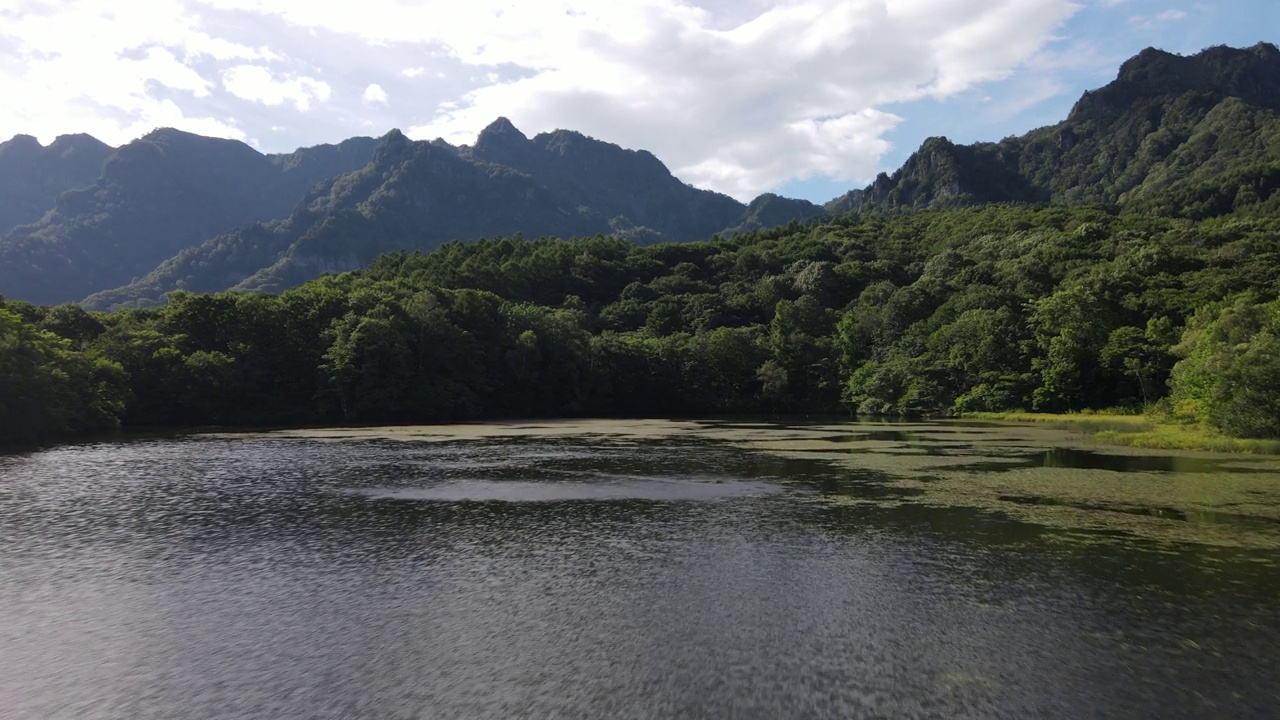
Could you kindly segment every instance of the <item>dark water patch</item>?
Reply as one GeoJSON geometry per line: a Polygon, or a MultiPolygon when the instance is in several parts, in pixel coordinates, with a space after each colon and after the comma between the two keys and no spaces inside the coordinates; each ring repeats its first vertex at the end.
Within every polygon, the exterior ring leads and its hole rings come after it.
{"type": "Polygon", "coordinates": [[[835,443],[878,442],[892,442],[912,444],[943,444],[950,443],[955,444],[948,435],[960,435],[958,431],[940,428],[938,429],[930,428],[926,430],[879,430],[855,431],[823,436],[819,439],[835,443]]]}
{"type": "Polygon", "coordinates": [[[1208,525],[1227,525],[1244,528],[1273,529],[1280,528],[1280,519],[1207,510],[1189,511],[1166,507],[1144,507],[1075,501],[1042,496],[1009,494],[996,496],[1001,501],[1027,505],[1070,507],[1076,509],[1094,512],[1112,512],[1208,525]]]}
{"type": "Polygon", "coordinates": [[[1109,454],[1071,448],[1053,448],[1038,453],[1022,455],[1010,455],[997,461],[970,463],[947,468],[951,470],[979,472],[999,472],[1013,469],[1036,468],[1058,468],[1104,470],[1124,473],[1131,472],[1160,472],[1193,474],[1206,473],[1262,473],[1275,471],[1239,465],[1237,460],[1184,456],[1137,455],[1109,454]]]}
{"type": "Polygon", "coordinates": [[[925,493],[924,488],[904,487],[896,481],[895,477],[883,472],[866,469],[848,469],[840,468],[822,474],[815,467],[812,474],[799,483],[802,487],[813,488],[820,496],[853,498],[864,500],[883,500],[917,497],[925,493]]]}
{"type": "Polygon", "coordinates": [[[936,455],[965,454],[973,449],[972,443],[954,442],[947,440],[923,438],[909,440],[893,440],[886,438],[870,438],[865,435],[851,434],[844,434],[812,438],[814,442],[831,444],[824,446],[805,446],[806,440],[796,440],[793,447],[787,447],[784,440],[781,448],[790,453],[810,454],[837,453],[862,454],[903,454],[936,455]],[[889,447],[858,445],[874,440],[884,442],[898,442],[898,445],[889,447]]]}
{"type": "Polygon", "coordinates": [[[829,497],[843,497],[864,500],[894,500],[920,497],[926,493],[926,489],[913,487],[903,487],[892,484],[868,483],[863,482],[853,483],[847,483],[836,480],[829,480],[821,483],[819,490],[821,495],[829,497]]]}
{"type": "Polygon", "coordinates": [[[848,437],[861,441],[911,442],[918,440],[918,433],[909,431],[899,430],[873,430],[864,432],[851,433],[848,437]]]}

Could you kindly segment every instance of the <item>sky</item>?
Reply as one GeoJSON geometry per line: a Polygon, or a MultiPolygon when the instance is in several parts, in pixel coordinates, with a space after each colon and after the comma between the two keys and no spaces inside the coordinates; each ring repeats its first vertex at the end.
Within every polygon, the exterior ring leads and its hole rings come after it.
{"type": "Polygon", "coordinates": [[[0,137],[30,133],[46,144],[61,134],[83,132],[118,146],[161,126],[241,140],[266,153],[401,129],[411,137],[469,144],[486,125],[503,115],[529,136],[563,127],[628,148],[651,150],[681,180],[747,201],[763,191],[824,202],[897,167],[930,135],[943,135],[962,143],[998,139],[1062,120],[1083,91],[1113,80],[1120,63],[1149,45],[1185,55],[1213,45],[1249,46],[1261,41],[1280,43],[1280,2],[1270,0],[324,0],[0,0],[0,137]]]}

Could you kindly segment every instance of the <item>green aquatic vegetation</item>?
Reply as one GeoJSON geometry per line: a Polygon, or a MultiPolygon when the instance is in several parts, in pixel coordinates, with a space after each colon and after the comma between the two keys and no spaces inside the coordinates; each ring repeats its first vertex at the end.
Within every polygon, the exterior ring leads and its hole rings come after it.
{"type": "MultiPolygon", "coordinates": [[[[1229,547],[1280,549],[1280,459],[1254,459],[1198,453],[1151,455],[1131,446],[1102,453],[1080,433],[1062,429],[1049,421],[992,428],[953,426],[958,432],[917,432],[912,453],[907,443],[866,442],[758,441],[746,447],[790,458],[824,462],[855,474],[856,480],[846,485],[848,496],[823,496],[819,501],[835,504],[893,505],[911,503],[940,507],[972,507],[1057,530],[1071,537],[1097,539],[1119,534],[1164,543],[1188,543],[1229,547]],[[960,451],[949,447],[961,437],[969,445],[960,451]],[[1104,467],[1072,467],[1073,462],[1104,467]]],[[[1118,422],[1139,425],[1139,420],[1122,417],[1118,422]]]]}
{"type": "Polygon", "coordinates": [[[1142,415],[1103,413],[1060,413],[1000,412],[982,412],[980,413],[966,413],[963,417],[969,419],[1040,424],[1059,429],[1089,433],[1112,432],[1139,432],[1148,431],[1155,427],[1155,423],[1149,418],[1142,415]]]}
{"type": "Polygon", "coordinates": [[[1230,437],[1203,423],[1168,422],[1153,416],[1137,415],[1071,413],[1061,414],[1012,412],[974,413],[965,416],[971,419],[1004,422],[1035,424],[1063,430],[1078,432],[1099,443],[1149,449],[1280,455],[1280,440],[1230,437]]]}
{"type": "Polygon", "coordinates": [[[1154,454],[1132,446],[1101,449],[1091,438],[1045,421],[978,426],[955,421],[899,424],[839,423],[794,426],[747,423],[656,420],[575,420],[560,421],[293,430],[223,436],[336,441],[470,442],[496,438],[590,438],[604,442],[687,443],[709,442],[830,468],[836,474],[819,489],[804,472],[786,481],[788,500],[839,506],[970,508],[1051,529],[1066,539],[1112,540],[1123,537],[1170,545],[1184,544],[1259,549],[1280,549],[1280,458],[1185,452],[1154,454]]]}
{"type": "Polygon", "coordinates": [[[1141,448],[1173,450],[1197,450],[1217,452],[1271,455],[1280,455],[1280,440],[1226,437],[1214,431],[1198,426],[1170,425],[1158,425],[1153,430],[1130,432],[1107,430],[1096,433],[1091,437],[1101,442],[1141,448]]]}
{"type": "Polygon", "coordinates": [[[1061,531],[1120,534],[1162,542],[1253,548],[1280,548],[1280,469],[1254,474],[1117,473],[1112,471],[1069,468],[1019,468],[1006,471],[936,472],[923,483],[910,479],[899,486],[916,494],[913,502],[940,507],[973,507],[1061,531]]]}

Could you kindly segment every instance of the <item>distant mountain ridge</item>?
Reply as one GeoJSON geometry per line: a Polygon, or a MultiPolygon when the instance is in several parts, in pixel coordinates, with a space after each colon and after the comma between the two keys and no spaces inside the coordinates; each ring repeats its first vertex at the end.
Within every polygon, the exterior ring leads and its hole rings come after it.
{"type": "Polygon", "coordinates": [[[449,240],[513,234],[566,236],[608,234],[643,242],[698,240],[719,232],[822,216],[823,208],[803,200],[768,201],[769,212],[678,181],[652,153],[625,149],[565,129],[528,138],[502,117],[483,131],[472,146],[455,147],[441,141],[413,142],[396,130],[379,139],[360,138],[268,157],[237,141],[201,137],[170,129],[160,129],[109,154],[99,177],[59,197],[41,220],[12,230],[0,242],[0,294],[43,304],[83,300],[91,307],[157,303],[171,290],[216,291],[228,289],[282,290],[327,272],[359,268],[388,249],[428,249],[449,240]]]}
{"type": "Polygon", "coordinates": [[[473,146],[460,148],[460,155],[479,161],[510,167],[539,180],[542,185],[559,197],[577,199],[611,223],[622,223],[649,228],[666,239],[678,241],[704,239],[731,226],[743,217],[744,205],[727,196],[709,191],[692,189],[673,176],[655,155],[643,150],[628,150],[612,144],[598,141],[574,131],[560,130],[527,138],[505,118],[499,118],[481,133],[473,146]]]}
{"type": "Polygon", "coordinates": [[[766,215],[725,195],[692,187],[676,179],[656,157],[645,151],[630,150],[562,129],[528,138],[503,117],[483,129],[473,146],[455,147],[441,141],[411,141],[396,129],[381,138],[368,166],[320,184],[283,220],[247,225],[183,251],[130,285],[90,295],[85,304],[97,308],[153,303],[177,288],[201,293],[222,290],[281,291],[323,274],[361,268],[385,251],[430,249],[450,240],[522,234],[530,237],[612,235],[642,243],[698,240],[738,227],[758,227],[765,222],[780,224],[823,215],[821,207],[803,200],[786,200],[766,215]]]}
{"type": "Polygon", "coordinates": [[[870,186],[849,192],[825,205],[829,212],[951,207],[994,202],[1041,202],[1112,205],[1138,210],[1181,212],[1187,205],[1171,208],[1171,197],[1190,203],[1223,173],[1280,161],[1280,131],[1276,114],[1280,109],[1280,50],[1267,42],[1245,49],[1217,46],[1187,57],[1149,48],[1122,64],[1116,80],[1097,90],[1085,92],[1063,122],[1000,141],[958,146],[941,137],[928,138],[897,172],[879,175],[870,186]]]}
{"type": "Polygon", "coordinates": [[[320,180],[367,164],[375,143],[372,138],[355,138],[338,145],[303,149],[289,155],[267,156],[238,141],[203,137],[165,127],[117,149],[106,160],[96,181],[58,196],[49,212],[37,222],[12,229],[0,242],[0,293],[12,298],[48,304],[80,300],[91,293],[127,283],[191,245],[244,224],[286,215],[305,191],[320,180]]]}
{"type": "Polygon", "coordinates": [[[0,144],[0,238],[19,225],[37,222],[52,206],[56,198],[64,192],[92,184],[101,174],[104,164],[114,149],[89,135],[61,135],[47,146],[42,146],[36,138],[21,134],[0,144]]]}

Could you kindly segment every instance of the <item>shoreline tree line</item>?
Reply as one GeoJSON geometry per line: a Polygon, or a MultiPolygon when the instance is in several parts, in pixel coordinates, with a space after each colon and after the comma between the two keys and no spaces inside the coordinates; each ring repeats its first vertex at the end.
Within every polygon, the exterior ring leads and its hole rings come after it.
{"type": "Polygon", "coordinates": [[[445,245],[428,253],[387,253],[364,270],[322,277],[280,294],[175,292],[162,307],[90,313],[73,304],[45,307],[10,301],[0,304],[0,436],[9,442],[34,442],[117,428],[441,422],[487,418],[849,412],[857,414],[939,416],[978,411],[1150,408],[1239,437],[1280,437],[1280,219],[1255,202],[1247,210],[1205,219],[1138,215],[1093,208],[1006,205],[898,214],[865,214],[690,243],[641,246],[610,237],[527,240],[517,236],[445,245]]]}

